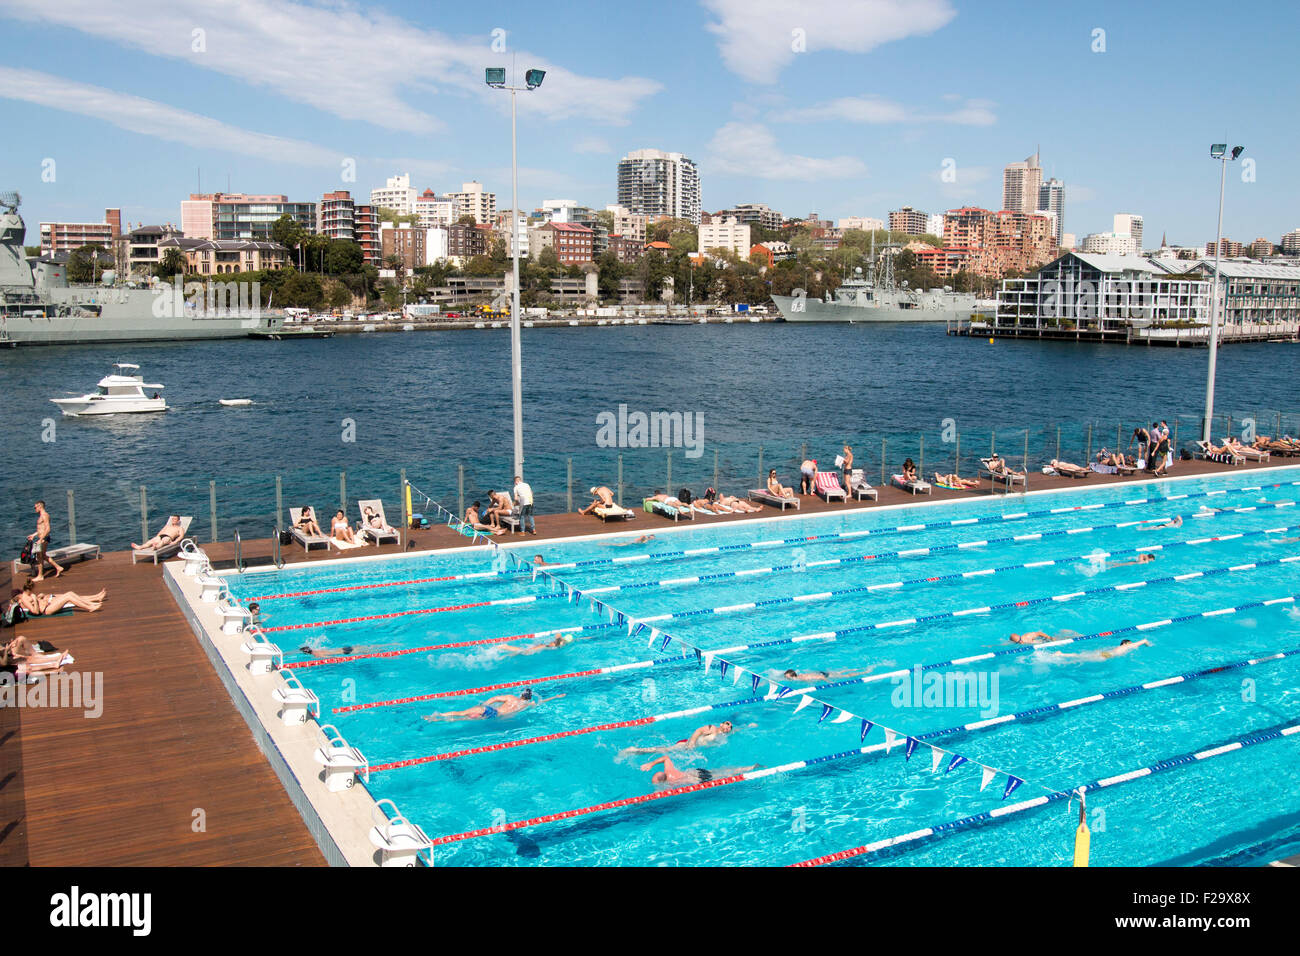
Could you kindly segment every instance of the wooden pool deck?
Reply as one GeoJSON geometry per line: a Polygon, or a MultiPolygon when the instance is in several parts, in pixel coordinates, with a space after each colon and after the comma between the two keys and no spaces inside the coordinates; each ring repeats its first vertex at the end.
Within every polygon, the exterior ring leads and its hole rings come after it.
{"type": "MultiPolygon", "coordinates": [[[[22,625],[18,631],[31,640],[46,640],[76,655],[71,673],[102,674],[102,715],[91,720],[72,708],[0,708],[0,865],[67,866],[171,865],[323,865],[324,859],[167,590],[158,566],[131,563],[129,552],[116,552],[70,567],[60,579],[41,582],[38,590],[93,593],[105,587],[109,595],[101,612],[58,616],[22,625]]],[[[599,533],[655,533],[675,526],[668,520],[639,511],[633,521],[607,524],[578,514],[540,515],[535,546],[544,555],[547,541],[599,533]]],[[[933,496],[913,496],[897,488],[881,488],[879,503],[832,504],[804,497],[801,514],[991,495],[987,480],[977,492],[934,491],[933,496]]],[[[468,545],[467,540],[443,526],[410,532],[405,544],[347,552],[345,556],[437,550],[468,545]]],[[[1084,488],[1134,481],[1100,474],[1078,481],[1031,474],[1029,489],[1084,488]]],[[[1267,466],[1247,465],[1236,468],[1198,461],[1177,463],[1174,477],[1227,472],[1248,473],[1267,466]]],[[[265,562],[274,553],[271,540],[243,541],[242,559],[265,562]]],[[[281,556],[289,563],[337,558],[339,553],[285,547],[281,556]]],[[[216,563],[234,559],[233,543],[202,545],[216,563]]],[[[741,517],[700,518],[697,528],[741,517]]],[[[522,536],[504,535],[497,541],[522,541],[522,536]]],[[[759,517],[779,515],[769,507],[759,517]]],[[[5,584],[21,586],[24,576],[5,584]]]]}

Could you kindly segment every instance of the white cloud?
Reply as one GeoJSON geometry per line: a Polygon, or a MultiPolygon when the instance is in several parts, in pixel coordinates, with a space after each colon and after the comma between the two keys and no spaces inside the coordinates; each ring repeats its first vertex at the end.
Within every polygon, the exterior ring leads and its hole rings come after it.
{"type": "Polygon", "coordinates": [[[897,102],[874,95],[863,95],[840,98],[811,106],[789,110],[776,114],[773,118],[779,121],[830,121],[869,124],[904,124],[937,123],[987,126],[997,123],[991,102],[984,100],[967,100],[960,108],[945,112],[927,112],[907,107],[897,102]]]}
{"type": "Polygon", "coordinates": [[[383,12],[363,10],[347,2],[321,6],[287,0],[227,0],[219,5],[192,0],[134,0],[129,4],[92,0],[0,0],[0,12],[22,19],[64,26],[126,46],[220,73],[347,120],[359,120],[390,129],[423,134],[440,128],[442,122],[423,108],[433,94],[450,93],[504,106],[504,95],[484,87],[483,68],[508,64],[516,53],[521,66],[548,70],[543,90],[527,96],[527,110],[554,119],[577,118],[599,123],[625,125],[643,100],[663,88],[657,81],[633,76],[611,79],[579,75],[524,51],[492,52],[490,35],[454,38],[383,12]],[[201,50],[196,50],[198,29],[203,31],[201,50]]]}
{"type": "MultiPolygon", "coordinates": [[[[857,157],[847,156],[817,158],[786,152],[771,131],[762,125],[730,121],[716,132],[709,146],[706,162],[710,172],[765,179],[811,181],[861,177],[867,174],[867,167],[857,157]]],[[[784,142],[796,142],[798,138],[790,136],[784,142]]]]}
{"type": "MultiPolygon", "coordinates": [[[[969,200],[977,198],[983,190],[981,184],[987,183],[993,175],[993,170],[986,166],[966,166],[956,163],[949,171],[941,165],[930,174],[930,178],[939,183],[940,193],[946,198],[956,200],[969,200]],[[954,178],[949,182],[945,177],[945,173],[954,178]]],[[[1000,194],[995,202],[1000,205],[1000,194]]]]}
{"type": "Polygon", "coordinates": [[[827,51],[866,53],[885,43],[934,32],[949,23],[957,13],[948,0],[804,0],[796,5],[784,0],[702,0],[703,5],[718,19],[706,27],[717,36],[722,60],[731,71],[753,83],[775,83],[781,70],[801,55],[827,51]],[[806,54],[795,51],[801,43],[806,54]]]}
{"type": "Polygon", "coordinates": [[[574,152],[579,153],[584,153],[607,154],[612,152],[612,148],[607,140],[602,137],[596,136],[586,136],[577,140],[572,147],[574,152]]]}
{"type": "Polygon", "coordinates": [[[202,149],[217,149],[289,164],[340,167],[344,153],[303,141],[248,131],[211,118],[147,99],[65,79],[38,71],[0,67],[0,97],[20,100],[105,121],[126,130],[202,149]]]}

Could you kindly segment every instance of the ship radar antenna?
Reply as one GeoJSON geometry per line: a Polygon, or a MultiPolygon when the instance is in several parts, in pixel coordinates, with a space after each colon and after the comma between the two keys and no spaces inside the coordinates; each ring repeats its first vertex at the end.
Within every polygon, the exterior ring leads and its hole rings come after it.
{"type": "Polygon", "coordinates": [[[16,191],[0,191],[0,206],[6,207],[9,212],[16,212],[21,202],[21,195],[16,191]]]}

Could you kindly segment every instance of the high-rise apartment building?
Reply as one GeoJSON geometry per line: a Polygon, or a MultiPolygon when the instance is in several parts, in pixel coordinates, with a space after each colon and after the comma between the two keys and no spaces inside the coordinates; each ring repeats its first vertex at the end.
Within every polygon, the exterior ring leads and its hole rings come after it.
{"type": "Polygon", "coordinates": [[[869,232],[886,229],[884,220],[872,217],[842,217],[838,223],[838,228],[843,232],[849,230],[857,230],[869,232]]]}
{"type": "Polygon", "coordinates": [[[365,264],[379,266],[383,257],[382,243],[377,216],[376,207],[369,205],[357,205],[347,190],[324,193],[318,206],[319,233],[332,239],[356,242],[361,248],[365,264]]]}
{"type": "Polygon", "coordinates": [[[1039,201],[1039,190],[1042,183],[1042,170],[1039,164],[1039,156],[1037,152],[1025,160],[1007,165],[1004,170],[1002,209],[1032,215],[1041,207],[1039,201]]]}
{"type": "Polygon", "coordinates": [[[113,242],[121,237],[121,209],[106,209],[104,222],[98,223],[58,223],[44,222],[40,224],[40,240],[42,256],[60,252],[69,252],[88,244],[99,244],[108,252],[113,252],[113,242]]]}
{"type": "Polygon", "coordinates": [[[643,149],[630,152],[619,162],[617,173],[617,203],[632,213],[651,217],[668,216],[687,220],[698,226],[701,218],[701,189],[698,168],[694,162],[680,153],[666,152],[655,149],[643,149]]]}
{"type": "Polygon", "coordinates": [[[1140,254],[1142,250],[1143,226],[1143,216],[1131,214],[1115,214],[1113,218],[1113,232],[1118,235],[1127,235],[1133,239],[1135,251],[1140,254]]]}
{"type": "Polygon", "coordinates": [[[431,189],[427,189],[413,201],[413,213],[418,216],[418,224],[423,227],[447,226],[458,220],[460,214],[456,201],[449,196],[440,196],[431,189]]]}
{"type": "Polygon", "coordinates": [[[1039,186],[1036,210],[1052,213],[1054,217],[1054,237],[1059,243],[1064,233],[1065,185],[1058,179],[1052,178],[1039,186]]]}
{"type": "Polygon", "coordinates": [[[889,231],[912,235],[920,235],[925,234],[929,217],[926,213],[909,206],[905,206],[900,209],[889,212],[889,231]]]}
{"type": "Polygon", "coordinates": [[[188,200],[181,202],[181,226],[184,237],[206,239],[238,239],[271,240],[271,227],[282,215],[288,215],[309,231],[317,232],[317,204],[313,202],[291,202],[283,195],[214,194],[191,194],[188,200]]]}
{"type": "Polygon", "coordinates": [[[732,253],[743,258],[747,255],[751,247],[751,226],[746,223],[740,223],[734,217],[721,220],[716,217],[709,223],[700,225],[698,232],[698,252],[702,254],[714,249],[721,249],[732,253]]]}
{"type": "Polygon", "coordinates": [[[460,192],[449,192],[446,197],[456,202],[457,216],[472,215],[477,226],[491,226],[496,212],[496,194],[484,190],[482,184],[477,181],[462,184],[460,192]]]}
{"type": "Polygon", "coordinates": [[[611,231],[611,236],[619,236],[629,240],[644,244],[649,217],[631,212],[624,207],[616,205],[606,205],[605,210],[613,215],[613,221],[611,231]]]}
{"type": "Polygon", "coordinates": [[[398,215],[405,216],[415,213],[414,205],[417,197],[417,192],[410,184],[409,173],[388,178],[385,187],[370,190],[370,205],[393,210],[398,215]]]}
{"type": "Polygon", "coordinates": [[[783,221],[782,214],[763,203],[746,203],[715,213],[715,219],[724,220],[728,218],[734,218],[738,223],[770,229],[779,229],[783,221]]]}

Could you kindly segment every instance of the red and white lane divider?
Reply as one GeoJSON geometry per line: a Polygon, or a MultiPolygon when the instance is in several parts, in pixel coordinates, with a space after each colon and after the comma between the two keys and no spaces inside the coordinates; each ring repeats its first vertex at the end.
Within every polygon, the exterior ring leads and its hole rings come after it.
{"type": "Polygon", "coordinates": [[[267,633],[303,630],[354,623],[392,619],[415,615],[429,615],[485,607],[517,605],[558,598],[560,594],[553,594],[532,595],[421,609],[413,609],[319,622],[313,622],[262,628],[267,633]]]}
{"type": "MultiPolygon", "coordinates": [[[[504,574],[494,571],[485,571],[433,577],[341,586],[254,596],[242,599],[247,603],[254,601],[260,602],[272,600],[356,591],[406,586],[432,583],[458,581],[500,577],[504,574]]],[[[522,572],[512,572],[517,575],[522,572]]]]}

